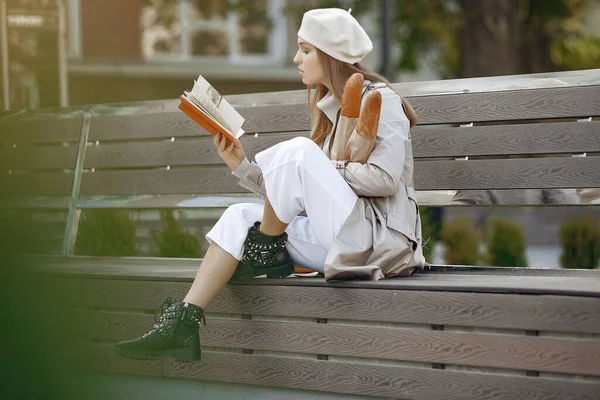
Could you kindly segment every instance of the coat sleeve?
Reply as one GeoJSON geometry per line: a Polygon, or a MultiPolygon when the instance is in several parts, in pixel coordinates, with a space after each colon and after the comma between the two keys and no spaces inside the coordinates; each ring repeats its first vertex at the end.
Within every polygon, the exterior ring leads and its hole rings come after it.
{"type": "Polygon", "coordinates": [[[232,173],[238,180],[239,185],[251,191],[264,200],[266,196],[266,189],[261,168],[255,163],[249,161],[246,157],[232,173]]]}
{"type": "Polygon", "coordinates": [[[382,106],[375,148],[365,163],[347,162],[342,168],[338,167],[340,173],[358,196],[377,197],[383,197],[393,195],[402,181],[402,177],[405,160],[405,149],[409,136],[410,124],[403,110],[400,97],[389,88],[382,89],[382,106]]]}

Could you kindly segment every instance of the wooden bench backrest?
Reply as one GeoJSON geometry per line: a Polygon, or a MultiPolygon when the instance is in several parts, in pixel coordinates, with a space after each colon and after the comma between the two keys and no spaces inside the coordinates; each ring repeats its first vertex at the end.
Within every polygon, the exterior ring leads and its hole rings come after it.
{"type": "MultiPolygon", "coordinates": [[[[576,122],[577,118],[600,117],[600,86],[589,86],[485,93],[408,97],[419,115],[419,126],[414,129],[415,185],[417,190],[571,188],[600,187],[600,157],[572,158],[566,154],[600,152],[600,121],[576,122]],[[522,155],[553,156],[548,158],[509,159],[522,155]],[[470,127],[454,126],[472,122],[488,125],[470,127]],[[467,162],[453,158],[468,157],[472,159],[467,162]]],[[[81,195],[186,194],[216,194],[245,192],[230,175],[215,151],[209,136],[178,110],[150,113],[142,109],[124,115],[100,115],[92,118],[89,141],[100,145],[91,145],[86,151],[84,169],[95,172],[83,174],[81,195]]],[[[238,108],[246,120],[247,137],[243,142],[249,156],[278,142],[299,135],[309,135],[310,124],[306,103],[238,108]]]]}
{"type": "MultiPolygon", "coordinates": [[[[41,241],[39,249],[55,255],[61,252],[65,234],[69,229],[69,201],[75,193],[74,185],[77,180],[78,163],[82,148],[81,139],[84,128],[84,113],[78,110],[64,111],[57,114],[48,110],[41,110],[23,118],[16,114],[0,119],[0,191],[3,201],[7,200],[9,205],[22,208],[33,205],[34,211],[29,210],[28,215],[35,220],[36,232],[30,233],[41,241]],[[38,202],[30,203],[29,200],[40,197],[38,202]]],[[[2,223],[10,223],[10,217],[2,214],[2,223]]],[[[23,223],[29,219],[20,219],[18,223],[23,223]]]]}
{"type": "MultiPolygon", "coordinates": [[[[415,186],[418,191],[473,189],[600,188],[600,157],[570,157],[575,154],[600,152],[600,82],[588,85],[485,92],[406,96],[417,112],[420,124],[412,132],[415,161],[415,186]]],[[[233,194],[246,192],[231,177],[213,148],[210,136],[177,109],[177,101],[149,102],[71,108],[60,114],[29,117],[12,116],[1,121],[0,182],[4,193],[60,196],[71,192],[73,186],[78,140],[85,140],[87,145],[79,160],[83,171],[78,196],[166,194],[233,194]],[[5,171],[27,169],[31,173],[26,180],[5,171]]],[[[288,104],[284,96],[268,93],[232,97],[232,102],[246,119],[244,143],[249,156],[278,142],[299,135],[309,135],[310,123],[306,102],[297,102],[299,94],[293,91],[288,104]]],[[[394,88],[401,94],[412,84],[395,84],[394,88]]],[[[598,80],[600,70],[592,70],[591,75],[598,80]]]]}
{"type": "MultiPolygon", "coordinates": [[[[49,207],[53,199],[59,199],[53,207],[69,209],[69,231],[76,231],[78,211],[83,208],[115,206],[110,196],[117,197],[116,207],[182,207],[181,200],[212,195],[234,196],[249,193],[238,185],[215,151],[211,136],[177,109],[178,101],[170,100],[45,110],[0,118],[0,191],[11,196],[46,196],[37,207],[49,207]]],[[[502,90],[474,92],[456,90],[462,85],[485,84],[498,85],[498,78],[483,78],[479,80],[458,80],[453,83],[453,92],[427,93],[428,84],[395,84],[394,88],[411,102],[419,117],[419,125],[412,130],[416,187],[421,205],[448,205],[455,190],[554,189],[600,188],[600,70],[590,70],[547,77],[525,76],[514,78],[517,87],[549,81],[553,87],[509,90],[512,85],[505,83],[502,90]]],[[[231,96],[230,101],[246,119],[244,144],[248,157],[281,141],[300,135],[309,136],[310,122],[304,92],[288,92],[231,96]]],[[[222,207],[224,202],[209,200],[206,205],[222,207]]]]}
{"type": "Polygon", "coordinates": [[[0,185],[3,193],[17,196],[26,195],[71,197],[73,182],[73,174],[76,168],[79,144],[81,136],[83,120],[83,112],[75,112],[60,114],[43,114],[25,118],[16,115],[0,120],[0,185]],[[26,180],[21,172],[26,172],[26,180]]]}

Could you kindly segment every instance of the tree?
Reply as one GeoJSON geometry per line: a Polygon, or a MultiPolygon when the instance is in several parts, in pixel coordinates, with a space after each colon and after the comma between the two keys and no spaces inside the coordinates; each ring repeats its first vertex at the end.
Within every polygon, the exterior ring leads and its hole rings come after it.
{"type": "Polygon", "coordinates": [[[83,214],[81,222],[79,226],[75,250],[75,254],[80,255],[107,256],[120,257],[137,255],[136,242],[136,237],[137,223],[131,216],[130,210],[112,209],[98,209],[96,210],[86,210],[83,214]]]}
{"type": "Polygon", "coordinates": [[[491,220],[489,225],[487,239],[487,261],[489,265],[496,266],[527,267],[527,263],[525,253],[526,249],[525,240],[523,229],[507,220],[496,217],[491,220]]]}
{"type": "Polygon", "coordinates": [[[560,238],[563,250],[560,257],[560,263],[563,268],[588,269],[597,268],[600,260],[600,227],[592,215],[577,218],[564,222],[560,230],[560,238]]]}
{"type": "Polygon", "coordinates": [[[416,70],[420,56],[431,51],[437,54],[437,64],[442,75],[447,78],[543,72],[561,69],[591,68],[600,64],[600,38],[586,35],[583,30],[584,13],[596,0],[450,0],[441,2],[436,0],[415,0],[396,7],[396,20],[399,25],[397,36],[403,50],[399,68],[406,70],[416,70]]]}
{"type": "MultiPolygon", "coordinates": [[[[396,69],[406,71],[418,70],[420,58],[428,54],[433,54],[436,66],[443,78],[455,78],[543,72],[561,70],[596,68],[600,63],[600,38],[584,33],[584,18],[587,11],[597,0],[413,0],[404,2],[393,2],[394,35],[401,47],[401,56],[396,69]]],[[[302,2],[288,2],[288,12],[298,15],[313,7],[352,7],[355,16],[373,8],[375,2],[368,0],[340,1],[330,0],[310,0],[302,2]]]]}
{"type": "Polygon", "coordinates": [[[164,257],[191,258],[196,258],[200,257],[200,242],[198,236],[188,232],[185,230],[181,221],[184,217],[184,213],[180,212],[177,219],[173,210],[160,210],[161,228],[159,231],[153,230],[152,235],[154,241],[158,248],[158,252],[157,256],[164,257]]]}
{"type": "Polygon", "coordinates": [[[479,247],[481,240],[480,234],[475,229],[471,221],[465,218],[458,218],[444,225],[441,231],[441,239],[444,245],[444,252],[443,257],[446,263],[453,265],[477,265],[480,259],[479,247]]]}

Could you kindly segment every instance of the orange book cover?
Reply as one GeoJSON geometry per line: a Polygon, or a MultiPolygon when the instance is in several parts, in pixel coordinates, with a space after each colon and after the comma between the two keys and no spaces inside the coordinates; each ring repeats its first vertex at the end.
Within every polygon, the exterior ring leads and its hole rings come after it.
{"type": "Polygon", "coordinates": [[[217,131],[221,133],[226,136],[229,142],[232,142],[234,139],[230,133],[216,121],[214,120],[195,105],[188,100],[185,96],[181,95],[180,98],[180,104],[178,108],[206,130],[212,135],[216,135],[217,131]]]}

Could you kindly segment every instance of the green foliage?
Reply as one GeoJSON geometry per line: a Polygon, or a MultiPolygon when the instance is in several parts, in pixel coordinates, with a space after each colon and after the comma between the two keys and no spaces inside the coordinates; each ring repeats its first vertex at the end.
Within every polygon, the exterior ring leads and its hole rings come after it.
{"type": "Polygon", "coordinates": [[[600,257],[600,229],[596,220],[590,215],[566,221],[562,224],[560,232],[560,239],[562,246],[562,252],[560,258],[562,268],[587,269],[598,268],[600,257]]]}
{"type": "Polygon", "coordinates": [[[525,255],[526,247],[523,229],[507,220],[499,218],[493,218],[490,222],[488,230],[487,241],[487,261],[489,265],[496,266],[527,267],[527,263],[525,255]]]}
{"type": "MultiPolygon", "coordinates": [[[[540,55],[537,49],[541,43],[548,43],[551,49],[551,61],[559,69],[573,69],[596,68],[600,63],[600,39],[584,32],[584,19],[588,8],[598,0],[520,0],[514,3],[518,9],[516,14],[515,27],[522,33],[520,41],[514,45],[519,48],[519,54],[522,59],[523,73],[539,72],[536,57],[540,55]]],[[[461,48],[461,38],[467,13],[473,13],[472,0],[412,0],[404,2],[395,2],[392,10],[394,14],[395,36],[401,46],[401,55],[397,68],[406,71],[416,71],[419,65],[419,59],[425,55],[434,55],[434,64],[444,78],[458,77],[461,57],[477,57],[477,54],[464,54],[468,49],[461,48]]],[[[368,0],[339,1],[311,0],[292,7],[293,12],[299,13],[316,6],[335,6],[352,7],[354,15],[359,15],[368,10],[375,11],[374,7],[379,3],[368,0]]],[[[486,19],[495,16],[482,14],[475,19],[484,23],[486,19]]],[[[494,12],[490,8],[488,13],[494,12]]]]}
{"type": "MultiPolygon", "coordinates": [[[[514,28],[521,33],[519,43],[515,43],[524,73],[535,72],[548,66],[538,63],[544,51],[541,47],[550,48],[551,61],[557,69],[574,69],[595,68],[600,62],[600,40],[584,31],[584,19],[587,9],[598,0],[521,0],[514,2],[516,9],[514,25],[503,30],[510,31],[514,28]]],[[[433,57],[435,66],[444,78],[459,77],[461,61],[466,57],[477,59],[472,49],[461,47],[467,13],[474,13],[473,0],[413,0],[404,2],[391,1],[395,36],[401,48],[401,55],[396,69],[414,72],[419,66],[419,60],[424,56],[433,57]]],[[[330,7],[351,8],[354,16],[359,17],[367,12],[379,12],[380,3],[369,0],[306,0],[304,1],[287,1],[284,10],[292,25],[299,25],[303,13],[310,9],[330,7]]],[[[228,11],[234,11],[243,17],[253,19],[265,17],[257,11],[255,0],[216,0],[212,1],[190,0],[195,9],[203,15],[220,15],[228,11]]],[[[177,22],[177,0],[145,0],[145,4],[157,10],[154,23],[171,29],[177,22]]],[[[494,18],[494,10],[480,7],[481,15],[477,15],[474,20],[486,25],[486,19],[494,18]]]]}
{"type": "Polygon", "coordinates": [[[441,231],[441,240],[445,247],[443,257],[446,263],[453,265],[477,265],[480,259],[479,250],[481,239],[480,235],[469,220],[465,218],[457,218],[454,220],[444,225],[441,231]]]}
{"type": "Polygon", "coordinates": [[[75,254],[80,255],[105,256],[115,256],[119,257],[134,256],[137,254],[136,243],[136,234],[137,222],[132,218],[130,210],[112,209],[100,209],[96,210],[84,210],[79,226],[75,250],[75,254]]]}
{"type": "Polygon", "coordinates": [[[154,241],[158,248],[158,252],[157,256],[162,257],[189,258],[196,258],[200,257],[200,242],[198,236],[188,232],[184,228],[181,222],[185,216],[183,212],[179,211],[177,219],[173,210],[160,210],[161,228],[159,231],[153,230],[152,235],[154,241]]]}

